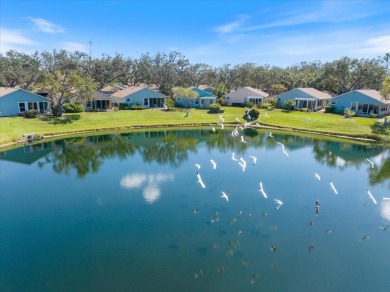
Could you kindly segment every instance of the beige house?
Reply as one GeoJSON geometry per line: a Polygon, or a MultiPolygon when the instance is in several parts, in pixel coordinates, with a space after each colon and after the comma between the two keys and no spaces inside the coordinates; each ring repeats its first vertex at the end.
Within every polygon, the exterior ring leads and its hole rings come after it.
{"type": "Polygon", "coordinates": [[[248,101],[252,102],[256,104],[264,102],[266,98],[270,95],[269,94],[259,89],[255,89],[251,87],[243,87],[235,91],[229,93],[225,95],[225,100],[227,101],[227,105],[232,106],[238,106],[248,101]]]}

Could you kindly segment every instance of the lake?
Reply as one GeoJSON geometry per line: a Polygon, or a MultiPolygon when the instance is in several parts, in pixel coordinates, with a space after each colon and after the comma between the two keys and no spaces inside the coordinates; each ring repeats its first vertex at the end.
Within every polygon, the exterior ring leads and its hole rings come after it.
{"type": "Polygon", "coordinates": [[[232,129],[204,129],[134,131],[129,133],[75,137],[34,144],[0,152],[0,291],[390,291],[390,148],[330,138],[265,130],[245,129],[232,133],[232,129]]]}

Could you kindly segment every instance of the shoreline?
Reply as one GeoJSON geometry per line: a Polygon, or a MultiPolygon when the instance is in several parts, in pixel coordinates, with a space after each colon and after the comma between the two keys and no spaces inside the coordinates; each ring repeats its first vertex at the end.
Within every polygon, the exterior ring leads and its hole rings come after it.
{"type": "MultiPolygon", "coordinates": [[[[79,134],[98,133],[112,131],[132,130],[137,129],[149,129],[162,128],[175,128],[173,127],[181,128],[186,127],[190,128],[199,127],[214,126],[218,126],[217,123],[203,123],[199,124],[195,123],[196,124],[184,124],[180,125],[176,124],[156,125],[138,126],[107,128],[88,130],[61,133],[48,135],[40,134],[43,137],[40,139],[35,139],[34,142],[61,137],[71,136],[79,134]]],[[[251,128],[262,129],[272,129],[284,131],[288,132],[303,133],[311,134],[330,137],[345,139],[355,141],[367,142],[372,143],[380,143],[387,144],[386,142],[371,138],[366,138],[354,136],[344,135],[339,134],[327,133],[319,131],[298,129],[283,127],[264,125],[258,124],[261,126],[254,125],[250,125],[251,128]]],[[[0,144],[0,150],[8,148],[12,148],[15,146],[23,144],[28,143],[28,141],[22,139],[17,141],[3,144],[0,144]]],[[[228,123],[224,125],[227,127],[234,127],[237,125],[233,123],[228,123]]]]}

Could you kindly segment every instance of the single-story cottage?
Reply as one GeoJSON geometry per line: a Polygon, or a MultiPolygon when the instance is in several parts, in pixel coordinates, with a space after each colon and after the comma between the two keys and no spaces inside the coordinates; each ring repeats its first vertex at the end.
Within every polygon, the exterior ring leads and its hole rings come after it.
{"type": "Polygon", "coordinates": [[[307,109],[310,111],[314,111],[322,109],[325,105],[329,103],[329,102],[332,97],[329,93],[320,91],[314,88],[296,88],[289,91],[280,94],[276,96],[277,101],[278,103],[278,107],[283,107],[283,105],[287,100],[291,99],[295,101],[295,109],[307,109]]]}
{"type": "Polygon", "coordinates": [[[113,105],[115,101],[114,97],[111,96],[102,92],[97,91],[95,90],[93,95],[93,99],[94,100],[85,102],[84,105],[85,110],[98,110],[102,111],[107,110],[111,110],[113,105]]]}
{"type": "Polygon", "coordinates": [[[211,104],[215,104],[217,99],[218,98],[214,95],[210,93],[200,89],[197,87],[190,87],[190,89],[199,94],[197,98],[189,99],[187,103],[182,97],[176,97],[176,98],[175,102],[177,106],[197,108],[209,108],[211,104]]]}
{"type": "Polygon", "coordinates": [[[41,95],[31,92],[21,88],[0,87],[0,116],[18,116],[19,114],[32,109],[37,110],[41,115],[50,109],[50,99],[41,95]]]}
{"type": "Polygon", "coordinates": [[[226,94],[225,97],[226,102],[227,100],[227,105],[232,106],[239,106],[243,105],[246,101],[255,103],[253,104],[258,104],[264,102],[266,98],[270,95],[269,94],[259,89],[255,89],[251,87],[244,87],[237,89],[238,90],[226,94]]]}
{"type": "Polygon", "coordinates": [[[339,95],[331,99],[331,104],[334,108],[336,112],[342,113],[347,108],[353,110],[357,115],[362,116],[373,116],[371,115],[381,116],[390,115],[390,100],[386,100],[382,98],[381,94],[376,90],[354,90],[340,95],[339,95]]]}
{"type": "Polygon", "coordinates": [[[116,92],[111,95],[114,99],[116,103],[121,104],[126,104],[129,108],[133,104],[141,105],[147,108],[163,108],[166,100],[166,96],[160,93],[150,89],[146,87],[136,86],[134,87],[129,87],[125,89],[116,92]]]}

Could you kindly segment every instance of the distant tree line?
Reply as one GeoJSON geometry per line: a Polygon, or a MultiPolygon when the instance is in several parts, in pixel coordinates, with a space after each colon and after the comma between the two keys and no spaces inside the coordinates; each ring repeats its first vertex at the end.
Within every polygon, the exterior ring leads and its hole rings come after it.
{"type": "Polygon", "coordinates": [[[79,92],[84,99],[91,99],[93,89],[100,90],[108,84],[118,83],[130,86],[138,85],[142,83],[155,86],[162,93],[168,96],[174,96],[173,88],[178,86],[183,87],[196,86],[203,84],[214,86],[218,96],[244,86],[249,86],[266,90],[273,96],[298,87],[313,87],[319,90],[337,94],[341,94],[357,89],[372,89],[381,90],[384,83],[385,78],[389,79],[390,73],[390,52],[383,56],[371,59],[355,59],[344,57],[334,61],[323,63],[319,61],[309,62],[304,61],[300,63],[284,68],[267,64],[259,65],[252,63],[247,63],[236,65],[226,64],[219,67],[214,67],[204,63],[191,64],[187,58],[179,52],[174,51],[167,53],[158,52],[154,55],[147,53],[135,59],[118,54],[112,56],[104,54],[99,58],[92,58],[84,52],[70,52],[65,50],[36,52],[32,54],[27,54],[12,50],[0,55],[0,86],[11,87],[20,86],[28,90],[45,89],[55,103],[62,103],[67,100],[70,92],[79,92]]]}

